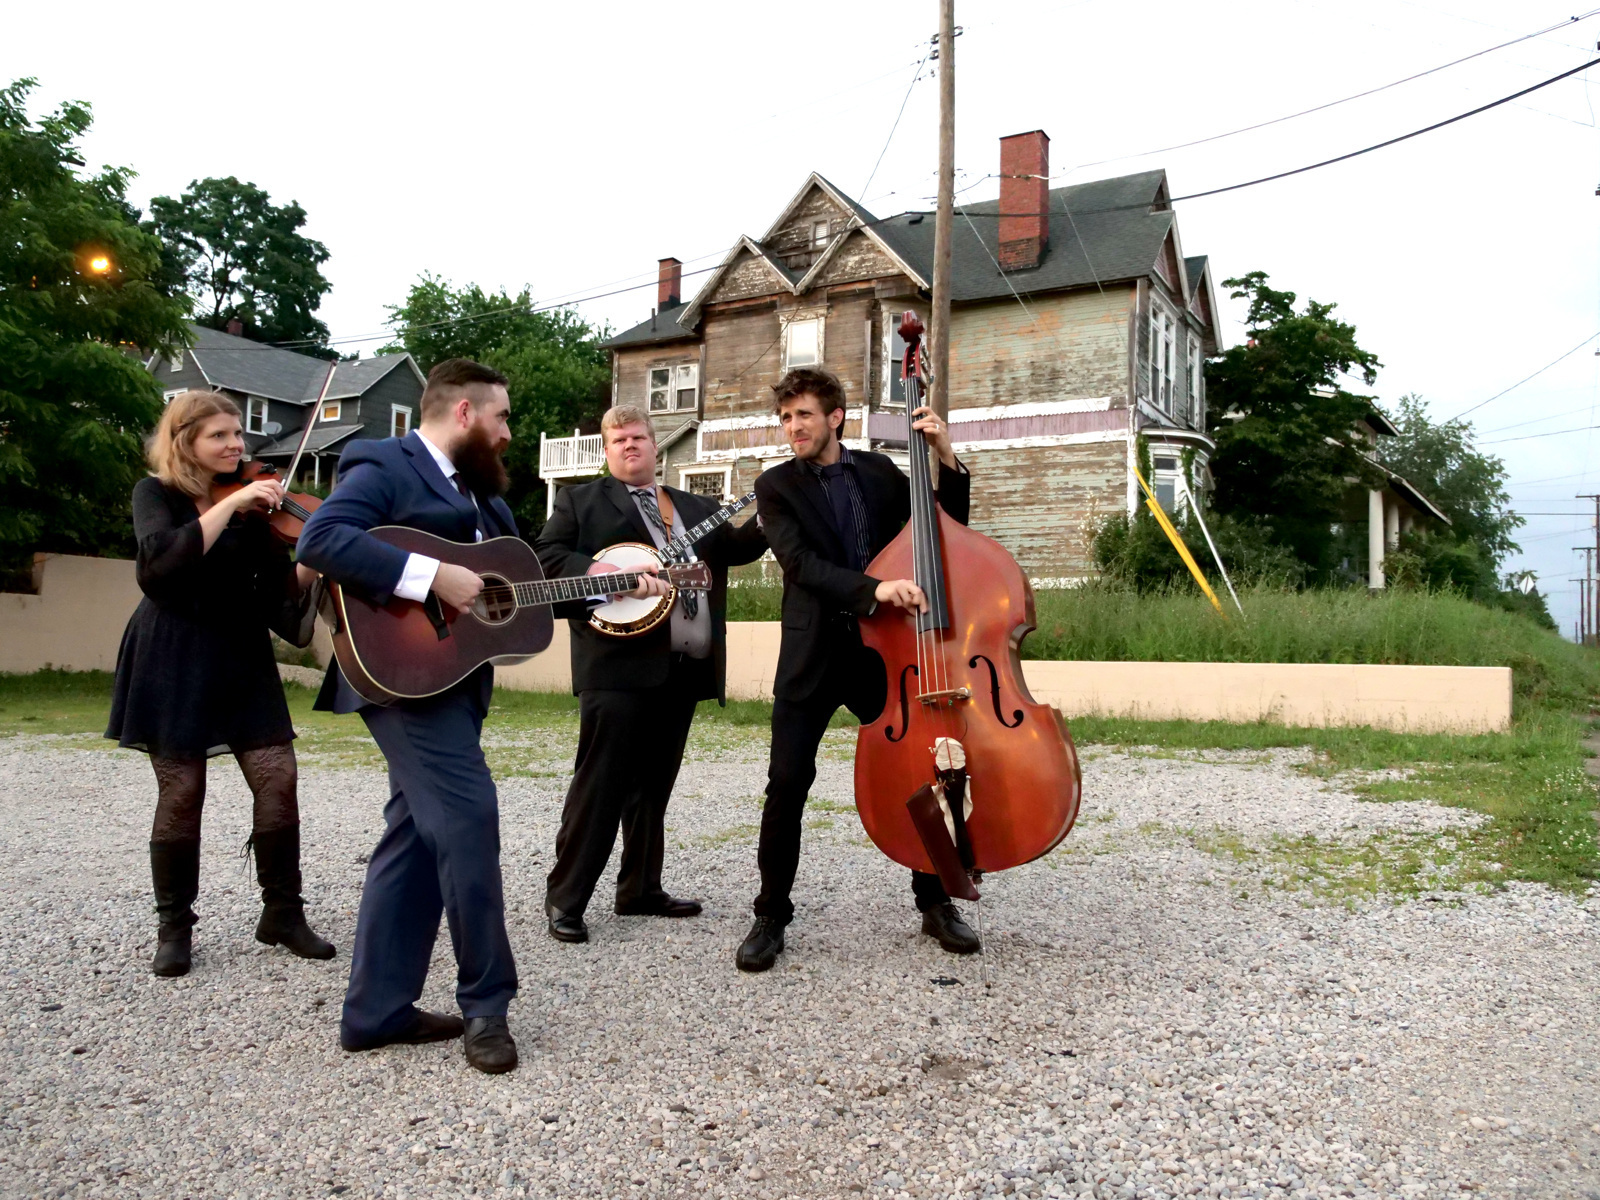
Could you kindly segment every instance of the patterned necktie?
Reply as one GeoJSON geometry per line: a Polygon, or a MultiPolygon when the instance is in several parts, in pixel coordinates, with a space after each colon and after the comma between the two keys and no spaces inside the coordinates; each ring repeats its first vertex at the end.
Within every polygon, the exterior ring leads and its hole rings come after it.
{"type": "MultiPolygon", "coordinates": [[[[664,542],[670,542],[671,535],[665,524],[656,500],[654,488],[637,490],[633,493],[647,519],[662,535],[664,542]]],[[[698,596],[686,588],[679,592],[678,602],[686,616],[691,620],[695,618],[698,612],[698,596]]]]}

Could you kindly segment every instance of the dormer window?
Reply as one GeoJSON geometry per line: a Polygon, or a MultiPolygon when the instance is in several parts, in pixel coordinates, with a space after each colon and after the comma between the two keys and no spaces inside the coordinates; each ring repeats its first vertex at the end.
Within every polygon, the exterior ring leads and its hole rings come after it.
{"type": "Polygon", "coordinates": [[[821,248],[826,246],[831,239],[830,224],[826,219],[813,222],[811,244],[813,248],[821,248]]]}
{"type": "Polygon", "coordinates": [[[336,422],[340,420],[342,408],[342,401],[328,401],[322,406],[319,418],[320,422],[336,422]]]}
{"type": "Polygon", "coordinates": [[[172,373],[176,373],[180,372],[184,369],[185,357],[183,352],[179,352],[169,360],[169,369],[172,373]]]}

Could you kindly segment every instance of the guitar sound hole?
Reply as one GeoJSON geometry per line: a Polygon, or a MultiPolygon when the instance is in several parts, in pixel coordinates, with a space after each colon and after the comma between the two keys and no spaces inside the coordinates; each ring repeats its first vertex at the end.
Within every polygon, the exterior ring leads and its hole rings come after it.
{"type": "Polygon", "coordinates": [[[474,606],[474,615],[486,624],[497,625],[506,623],[516,614],[517,608],[513,586],[502,577],[484,574],[484,588],[474,606]]]}

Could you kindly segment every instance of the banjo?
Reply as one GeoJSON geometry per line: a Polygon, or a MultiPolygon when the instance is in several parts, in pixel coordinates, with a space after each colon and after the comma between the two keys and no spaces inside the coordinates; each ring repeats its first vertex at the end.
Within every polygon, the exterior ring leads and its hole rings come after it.
{"type": "MultiPolygon", "coordinates": [[[[595,561],[613,565],[622,571],[636,571],[653,566],[670,566],[694,561],[693,546],[755,501],[755,492],[751,491],[721,507],[701,521],[673,539],[663,549],[637,542],[617,543],[595,555],[595,561]]],[[[668,618],[677,599],[677,586],[672,586],[664,596],[640,599],[626,596],[605,602],[591,612],[587,621],[593,629],[614,637],[635,637],[651,631],[668,618]]]]}

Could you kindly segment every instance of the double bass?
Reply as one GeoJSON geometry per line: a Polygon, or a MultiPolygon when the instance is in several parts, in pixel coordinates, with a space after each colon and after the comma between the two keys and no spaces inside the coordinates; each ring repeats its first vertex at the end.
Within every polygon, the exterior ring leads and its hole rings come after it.
{"type": "Polygon", "coordinates": [[[1068,728],[1057,710],[1034,699],[1024,683],[1019,654],[1022,641],[1035,627],[1034,594],[1019,565],[999,543],[955,521],[937,505],[924,439],[909,426],[922,402],[922,321],[907,311],[898,332],[907,345],[904,362],[912,519],[866,569],[877,579],[913,578],[926,597],[926,611],[910,611],[886,605],[859,623],[863,644],[881,658],[887,677],[887,703],[877,719],[859,728],[855,764],[857,811],[870,838],[889,858],[913,870],[938,874],[950,895],[976,901],[980,875],[1031,861],[1049,852],[1067,835],[1077,816],[1081,795],[1081,770],[1068,728]]]}

